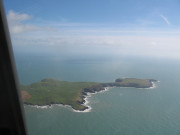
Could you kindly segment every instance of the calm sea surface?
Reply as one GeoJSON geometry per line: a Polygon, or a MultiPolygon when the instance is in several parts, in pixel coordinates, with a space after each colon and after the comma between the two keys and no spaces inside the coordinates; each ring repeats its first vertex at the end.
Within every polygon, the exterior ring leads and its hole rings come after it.
{"type": "Polygon", "coordinates": [[[83,113],[73,112],[71,108],[67,107],[57,106],[45,109],[25,106],[26,117],[28,128],[30,135],[180,135],[180,61],[135,58],[126,58],[122,57],[115,59],[69,59],[63,60],[58,58],[52,57],[47,58],[42,56],[31,56],[33,57],[25,56],[16,56],[17,65],[20,81],[23,84],[29,84],[33,82],[39,81],[44,78],[52,78],[69,81],[91,81],[104,82],[113,81],[117,78],[122,77],[151,78],[161,81],[155,85],[158,87],[151,89],[119,88],[110,88],[109,91],[92,95],[89,99],[89,104],[92,108],[91,112],[83,113]]]}

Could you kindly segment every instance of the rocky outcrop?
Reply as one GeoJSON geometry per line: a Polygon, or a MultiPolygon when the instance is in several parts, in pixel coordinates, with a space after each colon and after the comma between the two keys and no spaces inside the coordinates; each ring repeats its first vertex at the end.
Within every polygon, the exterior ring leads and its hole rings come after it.
{"type": "Polygon", "coordinates": [[[119,78],[114,81],[116,82],[122,82],[124,80],[120,78],[119,78]]]}

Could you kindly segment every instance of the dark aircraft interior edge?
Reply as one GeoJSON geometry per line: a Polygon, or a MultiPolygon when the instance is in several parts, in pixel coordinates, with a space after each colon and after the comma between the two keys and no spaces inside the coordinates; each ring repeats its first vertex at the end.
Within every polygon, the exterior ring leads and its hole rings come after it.
{"type": "Polygon", "coordinates": [[[19,85],[16,68],[15,65],[14,57],[11,43],[10,36],[7,23],[7,20],[4,8],[3,0],[0,0],[0,135],[27,135],[27,129],[25,119],[23,104],[21,100],[21,97],[19,89],[19,85]]]}

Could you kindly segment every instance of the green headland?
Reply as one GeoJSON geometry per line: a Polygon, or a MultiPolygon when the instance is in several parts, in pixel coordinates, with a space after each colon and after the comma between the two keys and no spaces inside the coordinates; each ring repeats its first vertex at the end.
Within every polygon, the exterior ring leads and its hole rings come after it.
{"type": "Polygon", "coordinates": [[[88,92],[89,93],[93,93],[105,90],[106,87],[126,87],[145,88],[149,88],[153,86],[153,82],[157,81],[153,79],[147,79],[127,78],[120,78],[115,80],[115,82],[102,83],[94,82],[75,82],[61,81],[53,79],[44,79],[39,82],[33,83],[29,85],[21,85],[21,91],[24,104],[33,105],[37,105],[39,106],[57,104],[70,105],[73,109],[77,110],[82,111],[88,108],[82,104],[86,101],[84,99],[88,92]]]}

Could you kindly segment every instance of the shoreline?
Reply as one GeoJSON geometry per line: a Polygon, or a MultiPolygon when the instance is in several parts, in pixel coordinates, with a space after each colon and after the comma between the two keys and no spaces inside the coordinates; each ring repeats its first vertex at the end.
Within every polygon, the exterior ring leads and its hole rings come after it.
{"type": "MultiPolygon", "coordinates": [[[[152,84],[152,86],[148,88],[137,88],[140,89],[155,89],[156,87],[156,86],[155,82],[151,82],[152,84]]],[[[157,82],[158,82],[158,81],[157,80],[157,82]]]]}
{"type": "Polygon", "coordinates": [[[110,88],[114,88],[112,87],[105,87],[105,89],[101,91],[93,93],[88,92],[86,96],[85,94],[84,96],[83,100],[84,98],[84,103],[80,105],[86,106],[84,107],[88,107],[88,108],[82,111],[80,110],[76,110],[70,105],[58,104],[44,105],[41,106],[37,105],[23,104],[26,106],[34,107],[38,109],[49,109],[50,108],[51,109],[55,106],[64,107],[69,109],[73,111],[74,112],[82,113],[91,112],[92,108],[89,104],[89,100],[88,100],[91,96],[99,93],[103,93],[109,91],[110,88]]]}
{"type": "Polygon", "coordinates": [[[143,88],[146,89],[153,89],[157,88],[157,85],[156,84],[161,82],[158,80],[155,82],[151,82],[152,84],[152,86],[148,88],[143,88]]]}
{"type": "MultiPolygon", "coordinates": [[[[84,107],[88,107],[84,110],[76,110],[70,105],[59,104],[61,103],[58,104],[44,105],[41,106],[37,105],[23,104],[25,105],[37,108],[44,109],[53,108],[55,106],[63,107],[68,108],[72,110],[74,112],[82,113],[91,112],[92,108],[89,104],[90,101],[89,100],[90,97],[95,94],[102,93],[109,91],[109,89],[117,87],[115,86],[111,87],[104,87],[104,89],[100,91],[95,91],[94,93],[90,92],[86,92],[86,95],[83,95],[83,98],[84,102],[80,105],[86,106],[84,107]]],[[[148,88],[137,88],[140,89],[152,89],[156,88],[156,86],[155,82],[151,82],[152,84],[152,86],[148,88]]],[[[118,87],[121,88],[131,88],[129,87],[118,87]]],[[[161,81],[156,81],[159,82],[161,81]]]]}
{"type": "Polygon", "coordinates": [[[74,112],[91,112],[92,108],[89,104],[89,100],[88,100],[91,96],[99,93],[103,93],[109,91],[110,88],[114,88],[112,87],[105,87],[104,90],[99,91],[94,93],[87,92],[87,95],[83,95],[85,96],[84,101],[86,101],[82,104],[80,104],[86,106],[84,107],[88,107],[88,108],[82,111],[77,110],[73,109],[74,112]]]}

